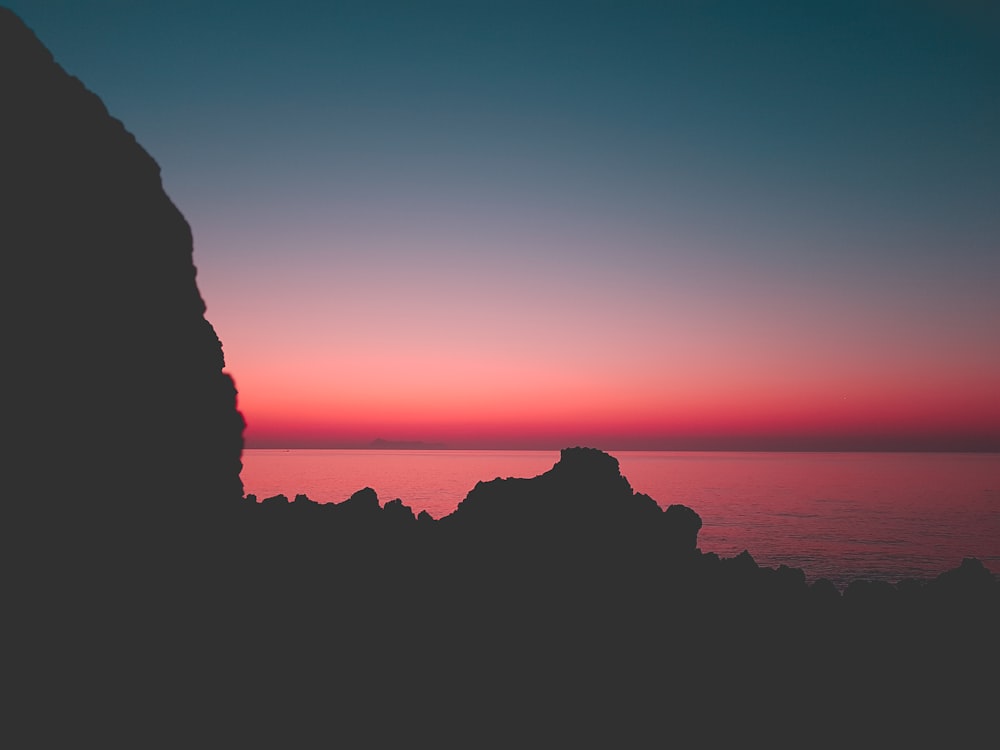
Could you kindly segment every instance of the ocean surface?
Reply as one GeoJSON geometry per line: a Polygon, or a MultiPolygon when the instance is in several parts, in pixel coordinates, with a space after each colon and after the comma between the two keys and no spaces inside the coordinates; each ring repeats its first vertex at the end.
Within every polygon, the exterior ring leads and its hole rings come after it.
{"type": "MultiPolygon", "coordinates": [[[[959,565],[964,557],[976,557],[993,572],[1000,574],[1000,453],[794,453],[772,452],[665,452],[611,451],[634,490],[649,495],[663,507],[677,503],[692,507],[703,519],[698,548],[729,558],[747,549],[759,564],[773,567],[782,564],[803,569],[809,581],[825,576],[840,587],[857,578],[896,581],[906,578],[929,578],[959,565]]],[[[242,476],[246,493],[262,499],[278,494],[305,494],[316,502],[341,502],[361,488],[373,487],[383,504],[398,497],[416,513],[425,510],[436,519],[451,513],[477,482],[502,477],[533,477],[550,469],[559,459],[559,451],[342,450],[275,450],[245,449],[242,476]]]]}

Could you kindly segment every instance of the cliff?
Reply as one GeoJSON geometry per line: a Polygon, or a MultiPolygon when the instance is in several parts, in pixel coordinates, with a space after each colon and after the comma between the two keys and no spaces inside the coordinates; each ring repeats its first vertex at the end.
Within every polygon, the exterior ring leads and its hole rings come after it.
{"type": "Polygon", "coordinates": [[[234,382],[225,374],[222,347],[209,321],[196,282],[191,228],[163,190],[158,165],[93,93],[61,68],[32,32],[10,11],[0,7],[0,192],[3,214],[0,231],[5,267],[5,376],[9,397],[4,426],[15,447],[11,462],[17,486],[33,495],[35,506],[45,505],[50,520],[72,517],[73,526],[103,527],[108,519],[138,514],[154,526],[179,513],[205,513],[215,504],[243,497],[240,479],[243,421],[236,408],[234,382]]]}
{"type": "Polygon", "coordinates": [[[143,704],[136,695],[153,689],[157,675],[177,654],[177,634],[185,633],[183,651],[203,642],[188,620],[197,607],[192,582],[209,575],[208,541],[242,497],[241,466],[243,419],[237,409],[235,384],[224,371],[224,356],[197,285],[191,228],[163,190],[158,165],[82,83],[64,71],[34,35],[11,11],[0,7],[0,242],[4,265],[3,314],[5,486],[10,497],[3,523],[6,568],[5,631],[13,650],[6,671],[17,695],[14,712],[25,725],[23,736],[73,723],[79,733],[111,731],[117,725],[104,712],[114,704],[134,713],[143,704]]]}

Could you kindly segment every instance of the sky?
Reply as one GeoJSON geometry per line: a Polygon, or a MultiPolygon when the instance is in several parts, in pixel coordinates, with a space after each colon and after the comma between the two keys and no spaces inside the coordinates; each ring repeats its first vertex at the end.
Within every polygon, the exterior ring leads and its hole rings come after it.
{"type": "Polygon", "coordinates": [[[27,23],[67,71],[84,81],[159,163],[166,192],[192,225],[198,284],[237,387],[247,447],[358,447],[379,439],[438,442],[457,448],[748,449],[1000,450],[1000,5],[985,1],[834,2],[518,2],[337,2],[1,0],[27,23]]]}

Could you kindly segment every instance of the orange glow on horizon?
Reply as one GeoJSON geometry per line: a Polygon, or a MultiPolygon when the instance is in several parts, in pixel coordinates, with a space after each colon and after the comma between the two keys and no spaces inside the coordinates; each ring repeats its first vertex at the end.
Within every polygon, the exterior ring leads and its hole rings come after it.
{"type": "Polygon", "coordinates": [[[515,383],[498,384],[492,394],[482,383],[476,386],[402,389],[360,388],[344,393],[318,392],[305,388],[293,393],[277,391],[271,399],[251,398],[241,389],[240,408],[247,420],[247,447],[363,447],[376,438],[439,443],[458,448],[559,448],[576,443],[612,448],[694,448],[767,445],[796,446],[855,445],[862,449],[880,446],[978,446],[993,450],[1000,446],[1000,402],[986,389],[933,389],[882,384],[843,392],[828,388],[756,387],[651,391],[603,388],[594,383],[543,387],[536,382],[532,388],[515,383]]]}

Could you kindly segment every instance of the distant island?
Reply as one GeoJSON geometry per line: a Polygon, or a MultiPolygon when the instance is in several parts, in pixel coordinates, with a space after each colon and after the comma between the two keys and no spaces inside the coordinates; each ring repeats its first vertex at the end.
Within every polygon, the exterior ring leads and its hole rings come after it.
{"type": "Polygon", "coordinates": [[[411,450],[435,450],[446,449],[446,444],[439,442],[411,441],[404,441],[386,440],[382,438],[377,438],[369,444],[369,448],[378,449],[411,450]]]}

